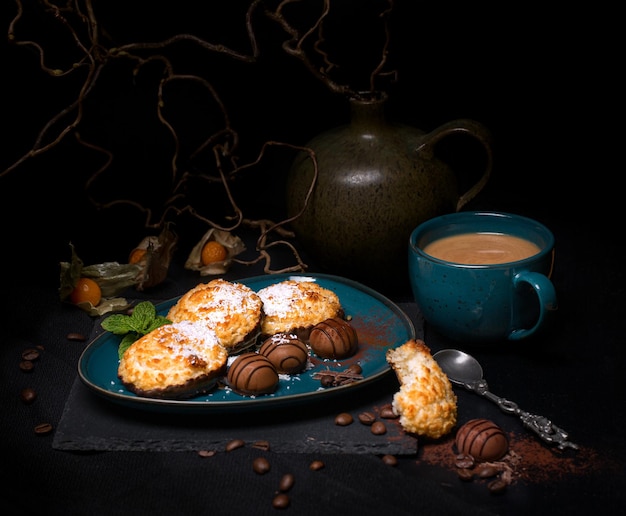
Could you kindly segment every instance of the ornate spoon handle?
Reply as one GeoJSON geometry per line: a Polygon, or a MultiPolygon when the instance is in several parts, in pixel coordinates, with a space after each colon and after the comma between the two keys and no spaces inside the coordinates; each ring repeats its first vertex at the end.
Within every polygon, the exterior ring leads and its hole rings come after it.
{"type": "Polygon", "coordinates": [[[574,443],[568,441],[568,433],[543,416],[534,415],[522,410],[513,402],[495,395],[488,390],[488,386],[485,380],[479,380],[479,381],[463,384],[465,388],[482,396],[497,404],[502,411],[519,416],[524,425],[535,433],[546,442],[556,444],[561,451],[567,447],[575,449],[580,448],[574,443]]]}

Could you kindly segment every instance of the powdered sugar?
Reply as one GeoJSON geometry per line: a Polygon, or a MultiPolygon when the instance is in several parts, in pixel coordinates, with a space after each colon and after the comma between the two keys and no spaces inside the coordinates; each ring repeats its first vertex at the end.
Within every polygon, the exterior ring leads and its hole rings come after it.
{"type": "Polygon", "coordinates": [[[190,321],[181,321],[163,327],[166,332],[168,329],[171,337],[168,341],[170,349],[175,353],[184,356],[189,356],[201,354],[208,348],[215,346],[221,346],[216,333],[202,324],[190,321]]]}
{"type": "Polygon", "coordinates": [[[298,294],[298,284],[282,282],[268,286],[260,290],[258,294],[262,301],[265,314],[271,316],[281,317],[285,316],[290,312],[293,298],[298,294]]]}

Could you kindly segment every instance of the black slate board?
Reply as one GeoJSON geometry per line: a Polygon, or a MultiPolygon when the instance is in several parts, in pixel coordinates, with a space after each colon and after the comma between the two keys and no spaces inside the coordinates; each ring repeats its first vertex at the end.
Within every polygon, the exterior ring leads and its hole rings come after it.
{"type": "MultiPolygon", "coordinates": [[[[378,415],[382,407],[390,402],[399,385],[393,372],[389,371],[380,380],[321,402],[311,402],[298,406],[273,410],[209,415],[156,413],[126,408],[95,395],[77,377],[71,390],[53,440],[53,448],[60,450],[84,451],[174,451],[223,450],[227,443],[234,439],[241,439],[248,443],[268,441],[272,450],[278,452],[370,453],[404,455],[417,453],[417,437],[404,433],[397,420],[381,419],[387,426],[387,434],[375,436],[369,427],[358,422],[359,413],[368,411],[378,415]],[[355,421],[347,426],[336,426],[335,417],[341,412],[349,412],[355,421]]],[[[418,338],[423,338],[423,321],[414,304],[402,304],[401,307],[413,321],[418,338]]]]}

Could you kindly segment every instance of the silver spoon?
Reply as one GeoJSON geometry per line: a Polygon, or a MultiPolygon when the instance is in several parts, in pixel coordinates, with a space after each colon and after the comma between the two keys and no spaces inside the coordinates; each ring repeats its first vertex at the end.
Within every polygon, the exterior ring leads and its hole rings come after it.
{"type": "Polygon", "coordinates": [[[518,408],[517,404],[489,392],[487,383],[484,379],[481,365],[474,357],[462,351],[453,349],[445,349],[435,353],[433,357],[452,383],[463,386],[468,390],[484,397],[497,404],[504,412],[519,416],[524,425],[535,433],[546,442],[558,445],[561,450],[567,447],[578,449],[578,445],[568,441],[568,434],[545,417],[531,414],[518,408]]]}

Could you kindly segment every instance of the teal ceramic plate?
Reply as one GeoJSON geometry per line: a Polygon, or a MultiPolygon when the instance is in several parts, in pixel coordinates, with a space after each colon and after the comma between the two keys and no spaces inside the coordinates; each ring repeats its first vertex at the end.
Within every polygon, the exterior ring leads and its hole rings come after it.
{"type": "MultiPolygon", "coordinates": [[[[216,388],[210,393],[186,400],[165,400],[140,397],[127,390],[117,377],[119,336],[106,332],[97,337],[86,347],[79,360],[78,372],[82,382],[95,393],[113,402],[137,409],[178,412],[209,413],[271,408],[287,404],[300,403],[348,392],[374,381],[388,372],[390,368],[386,360],[386,351],[415,337],[415,329],[410,319],[397,305],[379,293],[361,284],[345,278],[321,274],[300,275],[286,274],[276,274],[237,280],[256,291],[269,285],[291,278],[307,278],[335,292],[339,298],[346,314],[352,317],[351,323],[357,332],[359,340],[358,353],[346,360],[321,360],[311,353],[309,361],[313,367],[297,375],[281,375],[278,388],[273,394],[253,397],[242,396],[229,389],[216,388]],[[314,373],[327,369],[342,371],[354,363],[360,363],[363,379],[343,386],[323,388],[319,380],[313,378],[314,373]]],[[[177,298],[157,305],[157,312],[165,316],[177,298]]]]}

